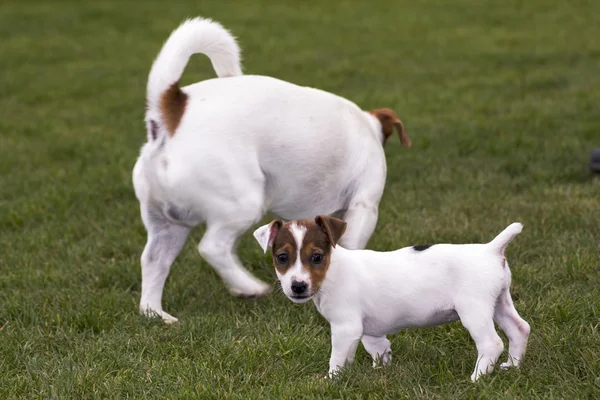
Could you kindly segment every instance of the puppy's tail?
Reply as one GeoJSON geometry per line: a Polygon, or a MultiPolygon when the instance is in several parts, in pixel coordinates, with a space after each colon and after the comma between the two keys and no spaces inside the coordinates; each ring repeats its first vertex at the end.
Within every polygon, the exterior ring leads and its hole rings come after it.
{"type": "Polygon", "coordinates": [[[185,110],[188,95],[180,89],[178,82],[182,75],[191,55],[198,53],[202,53],[209,57],[218,77],[242,76],[240,56],[240,50],[233,35],[219,24],[209,19],[193,18],[185,21],[176,29],[172,33],[163,46],[153,64],[149,75],[147,87],[147,103],[148,113],[147,119],[149,140],[156,139],[161,131],[166,131],[169,135],[173,135],[185,110]]]}
{"type": "Polygon", "coordinates": [[[494,251],[499,253],[503,255],[505,249],[510,242],[522,231],[523,227],[522,223],[515,222],[510,225],[506,228],[489,243],[488,244],[494,251]]]}

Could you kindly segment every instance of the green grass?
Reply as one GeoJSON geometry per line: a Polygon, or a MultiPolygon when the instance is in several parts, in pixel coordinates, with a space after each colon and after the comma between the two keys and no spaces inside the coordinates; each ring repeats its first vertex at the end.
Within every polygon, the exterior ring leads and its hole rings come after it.
{"type": "MultiPolygon", "coordinates": [[[[67,2],[3,0],[0,9],[0,398],[537,398],[600,398],[600,199],[600,180],[587,171],[589,151],[600,145],[600,2],[516,1],[309,1],[67,2]],[[475,360],[475,346],[460,323],[424,330],[410,330],[391,336],[394,359],[389,369],[375,369],[362,347],[353,366],[336,381],[324,380],[330,350],[328,325],[311,305],[296,306],[279,293],[254,302],[229,297],[221,281],[195,251],[202,229],[195,232],[172,270],[164,296],[165,309],[181,319],[174,327],[139,317],[140,274],[139,257],[146,240],[131,183],[131,170],[146,135],[143,122],[145,86],[150,65],[167,35],[184,17],[199,15],[215,18],[236,34],[244,51],[246,73],[268,75],[338,93],[366,109],[387,106],[399,112],[414,142],[411,149],[402,149],[395,137],[386,148],[389,174],[378,226],[369,246],[382,251],[419,243],[488,241],[512,221],[522,221],[526,229],[508,249],[516,307],[532,327],[529,349],[521,371],[496,372],[475,385],[468,380],[475,360]]],[[[276,278],[268,260],[248,233],[240,243],[239,255],[256,275],[273,283],[276,278]]],[[[207,59],[195,55],[185,74],[184,84],[215,76],[207,59]]]]}

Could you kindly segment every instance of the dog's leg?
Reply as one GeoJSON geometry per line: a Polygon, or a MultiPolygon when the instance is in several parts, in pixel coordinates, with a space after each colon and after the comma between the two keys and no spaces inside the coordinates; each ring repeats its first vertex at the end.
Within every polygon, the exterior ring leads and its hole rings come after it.
{"type": "Polygon", "coordinates": [[[142,273],[142,284],[140,306],[140,313],[147,315],[158,315],[167,323],[175,323],[177,319],[162,310],[162,296],[165,282],[172,264],[184,245],[190,231],[189,227],[174,225],[164,218],[160,212],[142,205],[142,218],[148,233],[148,240],[141,257],[142,273]]]}
{"type": "Polygon", "coordinates": [[[464,327],[468,330],[476,345],[478,353],[476,365],[473,373],[470,380],[475,381],[484,375],[493,371],[498,358],[502,352],[504,348],[503,342],[495,330],[493,318],[493,305],[479,304],[472,301],[462,306],[456,305],[456,310],[464,327]]]}
{"type": "Polygon", "coordinates": [[[270,290],[270,286],[257,279],[244,268],[234,252],[235,244],[240,236],[255,222],[252,220],[236,220],[235,216],[232,216],[229,222],[215,222],[209,223],[206,232],[199,245],[198,249],[203,258],[207,261],[227,284],[232,294],[247,297],[255,297],[267,294],[270,290]]]}
{"type": "Polygon", "coordinates": [[[379,364],[386,366],[390,364],[392,357],[392,352],[389,340],[385,336],[381,337],[376,337],[364,335],[361,340],[363,345],[368,353],[370,354],[373,359],[373,366],[374,368],[379,364]]]}
{"type": "Polygon", "coordinates": [[[507,336],[509,340],[509,354],[507,362],[501,364],[500,368],[518,367],[523,357],[525,352],[530,331],[530,326],[525,320],[521,318],[514,306],[509,290],[507,289],[502,293],[498,299],[495,310],[494,319],[507,336]]]}
{"type": "Polygon", "coordinates": [[[376,226],[378,215],[378,203],[370,200],[353,200],[350,204],[344,218],[347,223],[347,228],[340,241],[341,246],[348,249],[364,249],[376,226]]]}
{"type": "Polygon", "coordinates": [[[329,377],[333,377],[337,373],[347,364],[345,363],[351,364],[354,360],[355,354],[362,335],[362,327],[360,323],[358,324],[346,324],[340,325],[336,324],[331,326],[332,342],[332,350],[329,367],[329,377]]]}

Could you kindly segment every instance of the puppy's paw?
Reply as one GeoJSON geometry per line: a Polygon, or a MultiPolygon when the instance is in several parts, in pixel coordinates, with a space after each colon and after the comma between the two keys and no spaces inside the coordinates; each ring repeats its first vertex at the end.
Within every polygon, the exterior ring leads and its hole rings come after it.
{"type": "Polygon", "coordinates": [[[382,355],[373,360],[373,368],[382,367],[386,367],[390,365],[392,360],[392,350],[388,348],[382,355]]]}
{"type": "Polygon", "coordinates": [[[509,359],[508,361],[500,364],[500,369],[505,370],[506,370],[513,367],[515,368],[519,368],[519,366],[518,364],[513,362],[513,360],[509,359]]]}
{"type": "Polygon", "coordinates": [[[474,372],[473,373],[471,376],[471,380],[472,382],[476,382],[484,376],[488,374],[493,371],[493,368],[489,366],[487,371],[478,370],[474,372]]]}
{"type": "Polygon", "coordinates": [[[163,311],[161,314],[161,318],[162,318],[164,323],[169,325],[174,324],[178,322],[178,319],[167,313],[163,311]]]}
{"type": "Polygon", "coordinates": [[[340,373],[340,369],[332,369],[334,370],[329,370],[328,375],[327,373],[327,378],[330,379],[336,379],[339,375],[340,373]]]}
{"type": "Polygon", "coordinates": [[[392,358],[392,350],[390,349],[386,350],[386,351],[381,359],[382,365],[384,366],[388,366],[391,364],[392,358]]]}
{"type": "Polygon", "coordinates": [[[161,318],[165,324],[166,324],[170,325],[175,323],[178,322],[178,319],[167,313],[161,310],[159,311],[149,308],[140,308],[140,313],[145,316],[151,318],[161,318]]]}

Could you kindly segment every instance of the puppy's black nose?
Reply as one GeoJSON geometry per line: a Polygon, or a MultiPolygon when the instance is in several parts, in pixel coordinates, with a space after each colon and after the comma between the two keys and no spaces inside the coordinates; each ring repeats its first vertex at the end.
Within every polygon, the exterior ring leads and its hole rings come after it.
{"type": "Polygon", "coordinates": [[[294,281],[296,280],[292,281],[291,286],[292,291],[297,294],[301,294],[306,291],[307,287],[308,289],[308,285],[306,282],[300,281],[294,281]]]}

